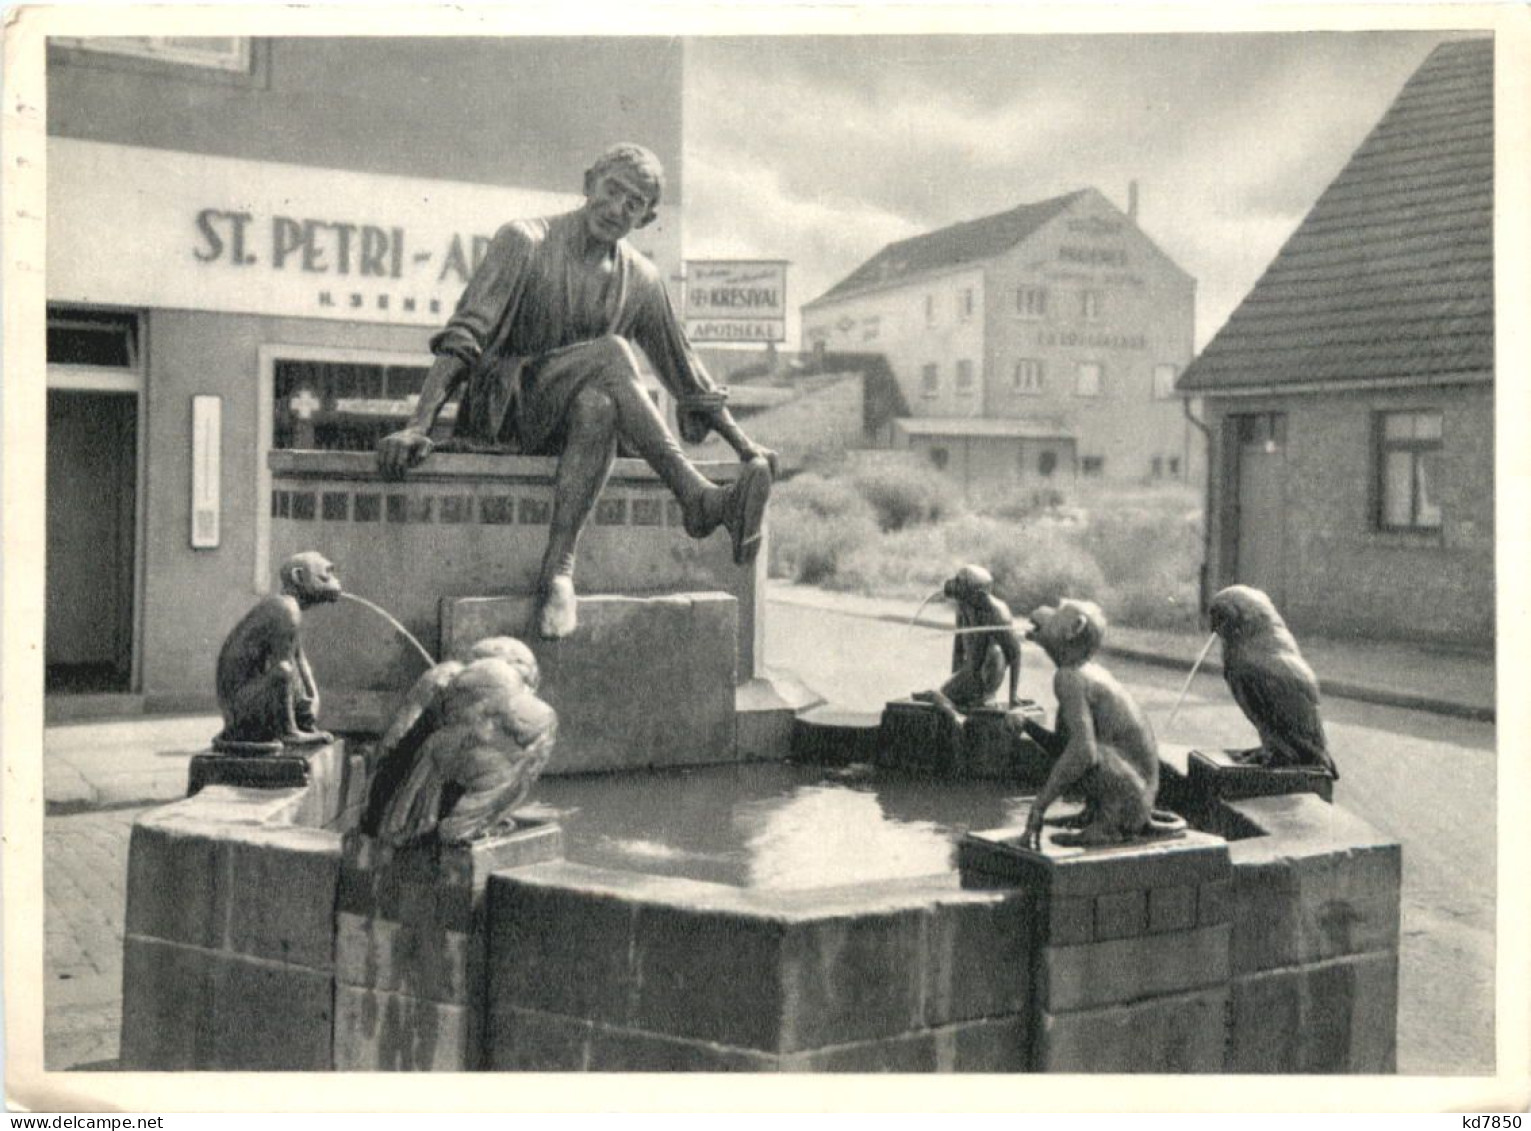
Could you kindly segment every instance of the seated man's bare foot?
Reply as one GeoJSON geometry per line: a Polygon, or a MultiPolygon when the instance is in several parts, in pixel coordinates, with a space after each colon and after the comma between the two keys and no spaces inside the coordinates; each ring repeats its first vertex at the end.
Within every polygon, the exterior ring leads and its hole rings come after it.
{"type": "Polygon", "coordinates": [[[553,578],[544,591],[536,614],[536,629],[540,637],[552,640],[561,639],[572,635],[577,626],[577,598],[572,579],[566,575],[558,575],[553,578]]]}

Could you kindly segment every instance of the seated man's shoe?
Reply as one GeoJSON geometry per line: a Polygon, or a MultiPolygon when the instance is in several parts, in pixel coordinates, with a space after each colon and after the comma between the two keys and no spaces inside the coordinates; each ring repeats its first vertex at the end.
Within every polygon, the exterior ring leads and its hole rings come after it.
{"type": "Polygon", "coordinates": [[[747,462],[740,477],[726,487],[712,487],[685,509],[684,528],[692,538],[704,538],[721,524],[731,535],[734,561],[740,566],[752,563],[758,553],[762,538],[763,521],[772,483],[769,466],[762,457],[747,462]]]}

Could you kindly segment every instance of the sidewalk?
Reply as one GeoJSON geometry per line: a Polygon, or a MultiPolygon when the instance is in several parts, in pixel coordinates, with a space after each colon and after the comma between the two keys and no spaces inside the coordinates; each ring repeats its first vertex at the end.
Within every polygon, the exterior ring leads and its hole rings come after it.
{"type": "MultiPolygon", "coordinates": [[[[1495,662],[1492,656],[1401,643],[1328,639],[1304,635],[1299,642],[1304,656],[1316,672],[1324,695],[1489,722],[1495,720],[1495,662]]],[[[919,603],[912,600],[876,598],[834,592],[788,582],[770,581],[767,588],[767,601],[904,624],[908,622],[919,603]]],[[[1114,656],[1188,671],[1206,642],[1205,637],[1111,625],[1103,651],[1114,656]]],[[[951,605],[933,601],[920,615],[919,625],[949,628],[953,623],[951,605]]],[[[1221,673],[1220,646],[1214,646],[1203,663],[1203,672],[1221,673]]]]}

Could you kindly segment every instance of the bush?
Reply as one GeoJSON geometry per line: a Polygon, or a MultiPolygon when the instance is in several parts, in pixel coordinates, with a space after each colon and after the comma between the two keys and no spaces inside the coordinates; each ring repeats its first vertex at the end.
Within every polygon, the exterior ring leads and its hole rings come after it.
{"type": "Polygon", "coordinates": [[[1140,581],[1112,590],[1106,608],[1111,622],[1133,627],[1171,631],[1200,632],[1198,587],[1193,581],[1165,577],[1156,580],[1140,581]]]}
{"type": "Polygon", "coordinates": [[[771,525],[769,574],[809,584],[825,583],[836,576],[844,557],[858,547],[876,538],[877,528],[870,505],[852,488],[844,482],[805,472],[780,485],[773,494],[770,519],[771,525]]]}
{"type": "Polygon", "coordinates": [[[1117,588],[1163,583],[1167,578],[1195,578],[1203,552],[1200,513],[1182,491],[1152,493],[1128,491],[1119,496],[1100,495],[1091,501],[1080,542],[1096,558],[1109,582],[1117,588]]]}
{"type": "Polygon", "coordinates": [[[896,532],[911,526],[938,522],[955,516],[960,510],[959,495],[949,479],[928,467],[910,460],[889,460],[855,470],[850,478],[854,486],[873,508],[880,528],[885,532],[896,532]]]}

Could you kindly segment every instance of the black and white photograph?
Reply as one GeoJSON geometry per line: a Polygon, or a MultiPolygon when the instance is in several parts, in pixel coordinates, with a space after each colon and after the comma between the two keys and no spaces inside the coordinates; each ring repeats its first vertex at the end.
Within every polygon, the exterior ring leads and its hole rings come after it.
{"type": "Polygon", "coordinates": [[[1016,1110],[1526,1110],[1528,1082],[1524,860],[1525,710],[1513,689],[1524,602],[1526,350],[1528,34],[1521,8],[1420,5],[1289,9],[767,7],[565,11],[38,7],[11,11],[4,34],[4,646],[6,1094],[13,1111],[607,1108],[658,1087],[710,1109],[845,1109],[903,1094],[911,1108],[1016,1110]]]}

